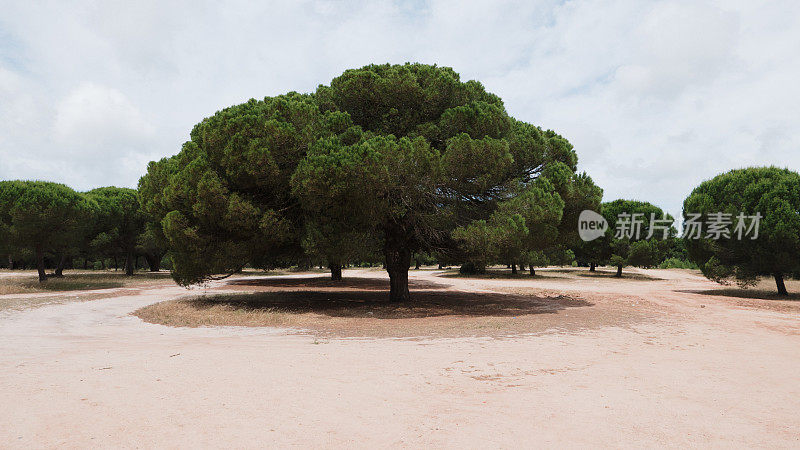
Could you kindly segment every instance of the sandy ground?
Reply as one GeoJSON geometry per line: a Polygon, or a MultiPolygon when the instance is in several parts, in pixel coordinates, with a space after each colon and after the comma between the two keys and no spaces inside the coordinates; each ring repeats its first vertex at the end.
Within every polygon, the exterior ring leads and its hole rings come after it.
{"type": "MultiPolygon", "coordinates": [[[[411,271],[412,280],[448,284],[447,290],[515,294],[533,292],[571,293],[588,301],[579,320],[592,324],[592,312],[602,317],[607,307],[625,308],[646,320],[607,322],[594,326],[559,326],[558,317],[568,324],[578,308],[561,309],[541,317],[550,321],[545,329],[532,335],[437,338],[350,338],[270,328],[220,327],[178,328],[146,323],[130,314],[143,306],[187,295],[180,287],[158,287],[112,298],[0,312],[0,448],[167,447],[484,447],[517,448],[527,446],[592,447],[800,447],[800,302],[746,299],[714,294],[721,288],[693,273],[679,270],[638,271],[656,279],[615,280],[607,277],[547,276],[534,280],[440,278],[432,271],[411,271]]],[[[346,271],[345,277],[383,277],[379,271],[346,271]]],[[[211,290],[228,289],[219,283],[211,290]]]]}

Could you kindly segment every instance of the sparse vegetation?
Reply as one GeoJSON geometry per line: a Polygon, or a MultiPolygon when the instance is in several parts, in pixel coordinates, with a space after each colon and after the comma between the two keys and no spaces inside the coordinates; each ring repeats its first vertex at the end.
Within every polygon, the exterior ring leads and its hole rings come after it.
{"type": "Polygon", "coordinates": [[[698,266],[694,263],[690,261],[674,257],[670,257],[661,262],[658,266],[658,268],[663,269],[692,269],[699,270],[698,266]]]}

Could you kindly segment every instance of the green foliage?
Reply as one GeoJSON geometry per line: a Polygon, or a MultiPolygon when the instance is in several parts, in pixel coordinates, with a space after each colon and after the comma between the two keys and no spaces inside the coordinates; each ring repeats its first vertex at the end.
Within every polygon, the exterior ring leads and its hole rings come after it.
{"type": "Polygon", "coordinates": [[[424,265],[429,265],[436,264],[438,261],[435,256],[425,252],[418,252],[413,255],[413,260],[417,268],[424,265]]]}
{"type": "MultiPolygon", "coordinates": [[[[452,69],[416,64],[371,66],[347,71],[316,92],[322,109],[346,113],[363,133],[355,143],[335,138],[311,147],[308,156],[299,166],[293,182],[294,191],[313,221],[330,221],[344,209],[348,228],[373,236],[383,251],[391,279],[404,278],[414,252],[438,251],[456,246],[450,234],[458,225],[467,226],[474,220],[487,220],[500,202],[520,191],[520,182],[531,180],[543,167],[548,137],[538,129],[526,130],[538,138],[538,146],[527,146],[521,126],[508,117],[499,98],[486,92],[478,82],[462,82],[452,69]],[[530,161],[530,166],[514,165],[520,155],[519,161],[530,161]]],[[[393,299],[407,299],[407,287],[400,286],[401,293],[393,290],[393,299]]],[[[505,223],[515,220],[513,215],[504,219],[505,223]]],[[[485,226],[478,221],[473,228],[485,226]]]]}
{"type": "Polygon", "coordinates": [[[137,191],[132,189],[112,187],[102,187],[86,192],[85,197],[97,206],[91,220],[94,227],[91,233],[91,247],[96,253],[107,256],[122,255],[126,261],[126,270],[129,275],[133,273],[133,260],[140,237],[145,231],[146,217],[141,211],[137,191]]]}
{"type": "Polygon", "coordinates": [[[712,239],[686,239],[685,243],[690,259],[697,264],[707,277],[716,281],[726,283],[734,280],[743,285],[754,284],[759,276],[775,276],[780,292],[783,276],[800,272],[800,174],[789,170],[771,167],[732,170],[700,184],[684,202],[683,210],[684,218],[693,213],[700,213],[705,222],[711,213],[728,213],[732,215],[734,228],[737,221],[736,216],[741,213],[751,217],[759,212],[762,216],[757,240],[744,235],[741,240],[732,232],[730,238],[712,239]]]}
{"type": "Polygon", "coordinates": [[[462,248],[466,251],[467,269],[473,273],[484,273],[487,265],[497,260],[496,248],[494,244],[495,240],[494,229],[488,225],[485,220],[477,220],[464,227],[460,227],[453,231],[453,238],[461,244],[462,248]]]}
{"type": "Polygon", "coordinates": [[[580,244],[576,247],[577,258],[583,263],[596,265],[609,264],[618,268],[618,274],[621,274],[621,269],[627,266],[633,266],[647,268],[657,267],[667,256],[677,252],[675,235],[677,231],[671,225],[668,230],[666,240],[662,232],[656,232],[650,237],[651,218],[672,220],[671,216],[664,214],[663,210],[647,202],[619,199],[611,202],[603,203],[601,207],[601,213],[609,223],[609,227],[605,235],[593,241],[580,244]],[[616,237],[618,217],[622,214],[641,214],[641,223],[639,233],[634,232],[632,236],[616,237]]]}
{"type": "Polygon", "coordinates": [[[537,266],[546,265],[550,260],[546,252],[556,260],[561,261],[567,258],[566,253],[558,246],[559,230],[565,203],[553,185],[546,177],[542,176],[522,187],[522,191],[507,200],[499,203],[497,208],[491,215],[488,221],[478,221],[455,229],[452,235],[465,251],[467,259],[480,268],[492,263],[519,263],[537,266]]]}
{"type": "Polygon", "coordinates": [[[509,118],[499,97],[486,92],[479,82],[462,82],[452,69],[418,64],[368,66],[347,72],[316,92],[321,109],[346,113],[364,133],[357,142],[348,144],[334,138],[312,148],[293,178],[294,191],[314,221],[326,221],[325,215],[335,215],[345,209],[348,227],[373,236],[384,252],[391,278],[402,277],[414,252],[434,252],[471,261],[478,270],[499,259],[521,261],[529,252],[558,249],[565,256],[568,241],[577,235],[565,212],[576,218],[584,203],[597,207],[602,193],[587,176],[575,174],[577,158],[571,145],[561,135],[509,118]]]}
{"type": "Polygon", "coordinates": [[[663,269],[698,269],[698,266],[694,263],[690,261],[684,259],[680,259],[675,257],[670,257],[662,261],[658,266],[658,268],[663,269]]]}
{"type": "Polygon", "coordinates": [[[96,207],[94,202],[86,199],[70,188],[62,184],[39,181],[1,181],[0,186],[0,220],[3,242],[0,246],[11,250],[28,249],[35,253],[40,273],[40,280],[44,279],[43,257],[45,252],[62,253],[75,246],[83,235],[85,218],[91,216],[96,207]]]}
{"type": "Polygon", "coordinates": [[[663,251],[660,247],[658,241],[648,240],[640,240],[630,244],[627,259],[628,266],[629,265],[646,268],[652,268],[658,266],[663,259],[663,251]]]}
{"type": "Polygon", "coordinates": [[[458,254],[474,259],[480,267],[496,259],[538,260],[568,256],[567,247],[577,234],[572,220],[587,205],[598,205],[602,193],[585,174],[576,174],[577,156],[568,141],[557,134],[509,117],[501,100],[475,81],[462,82],[453,69],[421,64],[385,65],[349,70],[308,96],[294,93],[230,107],[198,123],[179,155],[150,164],[139,186],[141,206],[151,219],[153,239],[166,241],[174,267],[172,276],[184,285],[209,279],[213,274],[231,272],[248,263],[261,268],[306,257],[336,263],[373,258],[380,252],[389,272],[394,300],[408,299],[407,272],[414,253],[435,254],[442,259],[456,260],[458,254]]]}
{"type": "Polygon", "coordinates": [[[459,269],[459,273],[466,275],[486,274],[486,267],[472,261],[468,261],[461,265],[459,269]]]}
{"type": "Polygon", "coordinates": [[[157,226],[153,228],[154,237],[165,241],[170,252],[174,279],[184,285],[204,281],[216,274],[231,273],[249,264],[265,269],[302,255],[301,241],[303,234],[302,213],[290,191],[289,182],[299,161],[304,157],[309,146],[321,137],[349,128],[349,119],[341,113],[320,111],[311,95],[290,93],[276,97],[268,97],[261,101],[252,100],[223,110],[197,124],[191,132],[191,140],[185,144],[178,155],[149,165],[147,174],[140,180],[139,189],[143,209],[157,226]]]}

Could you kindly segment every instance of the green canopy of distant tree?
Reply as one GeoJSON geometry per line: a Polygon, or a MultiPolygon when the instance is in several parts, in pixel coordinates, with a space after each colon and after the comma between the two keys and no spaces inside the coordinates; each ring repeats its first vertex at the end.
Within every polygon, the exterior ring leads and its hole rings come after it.
{"type": "Polygon", "coordinates": [[[85,197],[97,206],[91,221],[94,228],[91,243],[92,248],[101,255],[122,255],[125,260],[125,270],[127,275],[133,275],[134,271],[135,258],[140,235],[145,232],[146,217],[140,209],[137,191],[133,189],[113,187],[102,187],[86,192],[85,197]]]}
{"type": "Polygon", "coordinates": [[[734,280],[743,285],[753,285],[762,276],[774,277],[779,295],[787,295],[784,278],[800,273],[800,173],[775,167],[757,167],[730,171],[700,184],[684,202],[683,209],[684,220],[690,218],[690,214],[701,214],[701,222],[707,224],[712,214],[723,213],[731,221],[729,234],[716,239],[708,235],[708,229],[702,230],[699,240],[686,235],[685,244],[691,260],[697,264],[708,278],[723,283],[734,280]],[[761,214],[758,227],[758,236],[754,239],[756,229],[750,229],[751,217],[761,214]],[[739,214],[743,215],[742,225],[746,228],[737,231],[739,214]]]}
{"type": "Polygon", "coordinates": [[[2,246],[7,248],[28,249],[34,253],[40,282],[46,280],[44,257],[47,252],[64,255],[76,246],[85,233],[84,227],[86,217],[90,217],[96,206],[81,195],[63,184],[39,181],[0,181],[0,232],[2,236],[2,246]]]}
{"type": "Polygon", "coordinates": [[[611,265],[617,268],[616,276],[621,277],[625,266],[649,268],[656,267],[670,254],[675,244],[676,230],[672,224],[673,218],[665,214],[662,209],[648,202],[621,199],[601,204],[600,212],[610,225],[604,236],[589,242],[580,243],[576,248],[578,259],[591,265],[611,265]],[[663,229],[656,228],[650,229],[654,226],[659,227],[666,227],[666,236],[663,229]],[[629,224],[622,225],[619,220],[625,220],[629,224]],[[657,222],[663,219],[667,222],[657,222]],[[655,218],[655,223],[651,222],[655,218]]]}

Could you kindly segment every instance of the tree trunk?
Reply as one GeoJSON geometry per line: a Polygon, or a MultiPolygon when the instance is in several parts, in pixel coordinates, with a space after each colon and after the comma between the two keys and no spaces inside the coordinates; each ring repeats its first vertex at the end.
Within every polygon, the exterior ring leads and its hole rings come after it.
{"type": "Polygon", "coordinates": [[[416,260],[415,261],[415,270],[419,270],[420,268],[420,263],[418,259],[416,260]]]}
{"type": "Polygon", "coordinates": [[[516,264],[511,264],[511,271],[512,275],[516,275],[517,273],[517,268],[516,264]]]}
{"type": "Polygon", "coordinates": [[[332,263],[330,261],[328,265],[331,272],[331,280],[336,281],[342,281],[342,265],[338,263],[332,263]]]}
{"type": "Polygon", "coordinates": [[[43,282],[46,281],[47,277],[45,270],[44,258],[43,251],[40,246],[37,246],[35,250],[37,267],[39,282],[43,282]]]}
{"type": "Polygon", "coordinates": [[[412,250],[392,236],[388,235],[384,246],[384,250],[386,261],[386,268],[390,278],[390,302],[405,302],[410,300],[410,293],[408,287],[408,272],[411,262],[412,250]]]}
{"type": "Polygon", "coordinates": [[[615,277],[622,277],[622,274],[623,266],[617,266],[617,271],[615,277]]]}
{"type": "Polygon", "coordinates": [[[88,259],[86,258],[84,258],[83,265],[83,269],[86,270],[88,269],[88,259]]]}
{"type": "Polygon", "coordinates": [[[160,258],[154,255],[147,253],[146,252],[145,257],[146,261],[148,265],[150,273],[151,272],[158,272],[160,269],[160,258]]]}
{"type": "Polygon", "coordinates": [[[438,269],[441,270],[443,269],[443,267],[442,263],[438,263],[438,269]]]}
{"type": "Polygon", "coordinates": [[[534,277],[536,275],[535,273],[535,269],[533,265],[530,265],[529,268],[530,276],[534,277]]]}
{"type": "Polygon", "coordinates": [[[785,285],[782,273],[776,273],[775,272],[774,277],[779,295],[783,296],[787,296],[788,292],[785,285]]]}
{"type": "Polygon", "coordinates": [[[63,271],[65,267],[67,259],[67,256],[63,253],[60,258],[57,266],[54,272],[54,276],[57,277],[63,277],[63,271]]]}
{"type": "Polygon", "coordinates": [[[401,265],[392,265],[392,268],[387,268],[390,278],[390,302],[405,302],[410,301],[410,293],[408,287],[408,266],[404,267],[401,265]]]}
{"type": "Polygon", "coordinates": [[[127,276],[132,276],[134,273],[134,269],[135,257],[132,251],[130,251],[126,254],[125,267],[125,272],[127,276]]]}
{"type": "Polygon", "coordinates": [[[589,271],[591,272],[595,272],[596,270],[596,264],[594,263],[590,263],[589,271]]]}

